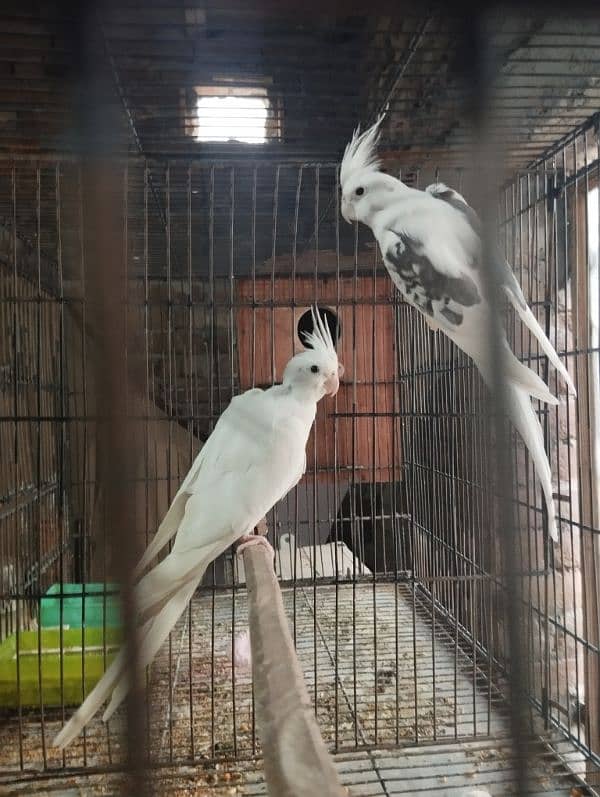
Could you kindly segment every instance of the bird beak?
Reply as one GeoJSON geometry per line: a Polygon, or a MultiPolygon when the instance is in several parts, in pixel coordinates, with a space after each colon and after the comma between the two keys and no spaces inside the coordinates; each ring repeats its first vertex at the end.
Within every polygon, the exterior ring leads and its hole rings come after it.
{"type": "Polygon", "coordinates": [[[352,224],[352,220],[349,216],[349,212],[348,203],[344,198],[342,198],[341,213],[342,216],[347,223],[352,224]]]}
{"type": "Polygon", "coordinates": [[[337,393],[339,389],[340,379],[344,372],[344,367],[342,364],[338,364],[338,373],[331,376],[326,380],[324,385],[326,393],[331,396],[334,397],[337,393]]]}

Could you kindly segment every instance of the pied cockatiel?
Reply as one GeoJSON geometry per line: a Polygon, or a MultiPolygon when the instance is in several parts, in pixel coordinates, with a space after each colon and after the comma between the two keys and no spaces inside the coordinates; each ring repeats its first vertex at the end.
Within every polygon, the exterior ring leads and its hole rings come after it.
{"type": "MultiPolygon", "coordinates": [[[[398,179],[380,171],[376,150],[381,119],[362,134],[356,130],[344,153],[340,173],[342,215],[348,222],[359,221],[370,227],[378,243],[386,267],[394,283],[407,301],[422,312],[431,329],[441,330],[461,349],[472,358],[489,388],[493,387],[497,364],[490,360],[489,336],[490,308],[486,295],[486,279],[481,269],[492,267],[508,298],[523,322],[535,336],[544,352],[575,394],[575,389],[569,374],[528,306],[515,276],[503,257],[495,253],[492,263],[483,263],[480,221],[476,214],[460,194],[440,183],[428,186],[424,191],[408,187],[398,179]]],[[[558,534],[553,501],[551,469],[545,451],[542,429],[531,404],[530,396],[556,406],[557,401],[541,378],[516,358],[504,337],[501,344],[505,352],[506,402],[511,420],[521,435],[533,459],[546,501],[550,535],[556,542],[558,534]]]]}
{"type": "MultiPolygon", "coordinates": [[[[306,469],[305,448],[316,413],[317,403],[326,394],[335,395],[343,369],[338,360],[330,331],[321,314],[312,309],[313,330],[303,335],[307,350],[295,355],[286,365],[282,383],[266,390],[252,389],[234,398],[219,419],[183,482],[155,536],[149,545],[136,570],[138,577],[174,535],[173,548],[164,559],[141,578],[134,589],[140,625],[139,666],[148,666],[186,607],[209,564],[237,540],[249,535],[266,513],[298,483],[306,469]]],[[[117,656],[93,690],[55,738],[54,745],[63,748],[75,738],[109,696],[111,700],[103,716],[106,722],[125,697],[128,689],[123,650],[117,656]]],[[[250,536],[245,542],[268,542],[264,537],[250,536]]]]}

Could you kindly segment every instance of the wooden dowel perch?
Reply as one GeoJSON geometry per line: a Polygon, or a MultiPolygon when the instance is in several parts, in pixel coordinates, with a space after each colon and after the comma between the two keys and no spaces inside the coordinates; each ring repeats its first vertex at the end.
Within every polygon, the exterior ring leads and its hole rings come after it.
{"type": "MultiPolygon", "coordinates": [[[[263,545],[248,545],[243,551],[248,597],[252,667],[258,728],[264,755],[264,769],[270,797],[347,797],[349,791],[341,785],[336,769],[321,736],[288,625],[281,593],[269,549],[263,545]]],[[[258,530],[265,534],[266,525],[259,524],[258,530]]]]}

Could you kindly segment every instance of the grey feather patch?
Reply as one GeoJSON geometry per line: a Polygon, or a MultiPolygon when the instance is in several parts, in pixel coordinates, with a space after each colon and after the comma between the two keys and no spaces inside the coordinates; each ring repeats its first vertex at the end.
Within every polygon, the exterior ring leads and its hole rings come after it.
{"type": "Polygon", "coordinates": [[[475,212],[459,193],[441,183],[426,187],[426,191],[436,198],[444,201],[465,216],[470,225],[476,234],[481,237],[482,231],[481,223],[479,218],[475,212]]]}
{"type": "Polygon", "coordinates": [[[434,315],[433,301],[443,302],[446,306],[439,312],[449,321],[458,326],[463,322],[463,316],[458,310],[448,307],[449,302],[467,307],[478,304],[481,300],[476,284],[469,276],[464,274],[457,278],[451,277],[437,271],[429,259],[418,251],[418,243],[408,235],[399,235],[398,243],[387,250],[385,257],[387,266],[395,271],[405,286],[405,294],[424,312],[429,315],[434,315]]]}
{"type": "Polygon", "coordinates": [[[442,315],[449,321],[457,326],[461,326],[463,319],[463,315],[453,310],[448,307],[445,307],[440,310],[440,314],[442,315]]]}

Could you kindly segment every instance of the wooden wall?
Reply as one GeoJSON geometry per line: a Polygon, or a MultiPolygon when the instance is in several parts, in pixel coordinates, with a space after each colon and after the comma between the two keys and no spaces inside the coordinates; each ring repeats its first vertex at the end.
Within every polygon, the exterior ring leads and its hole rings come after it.
{"type": "Polygon", "coordinates": [[[297,333],[298,322],[317,296],[319,305],[335,311],[341,323],[341,337],[338,347],[339,360],[346,368],[337,399],[324,398],[319,404],[315,434],[311,436],[308,453],[308,470],[316,470],[320,478],[333,479],[334,466],[347,473],[348,480],[372,482],[397,481],[400,477],[400,422],[391,414],[398,411],[394,378],[396,363],[394,291],[388,276],[366,277],[341,276],[339,281],[333,276],[320,278],[317,286],[313,277],[303,276],[294,279],[277,277],[238,281],[236,323],[240,390],[256,386],[268,386],[281,380],[285,365],[292,356],[304,349],[297,333]],[[312,447],[316,439],[316,453],[312,447]]]}

